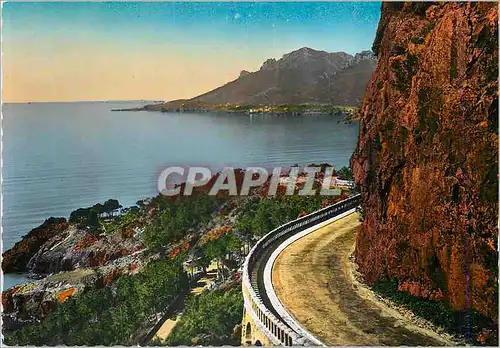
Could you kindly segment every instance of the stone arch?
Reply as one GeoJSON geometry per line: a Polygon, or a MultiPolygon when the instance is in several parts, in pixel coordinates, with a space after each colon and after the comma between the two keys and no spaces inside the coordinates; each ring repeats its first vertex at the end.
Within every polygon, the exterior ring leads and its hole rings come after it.
{"type": "Polygon", "coordinates": [[[258,340],[255,342],[255,346],[262,346],[262,344],[260,340],[258,340]]]}
{"type": "Polygon", "coordinates": [[[248,322],[246,326],[245,334],[245,338],[247,342],[247,344],[249,340],[251,345],[252,333],[252,327],[250,322],[248,322]]]}

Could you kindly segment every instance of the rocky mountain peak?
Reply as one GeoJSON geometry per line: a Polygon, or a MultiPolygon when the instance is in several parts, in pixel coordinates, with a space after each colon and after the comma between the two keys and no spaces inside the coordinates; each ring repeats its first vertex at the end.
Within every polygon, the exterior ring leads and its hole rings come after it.
{"type": "Polygon", "coordinates": [[[376,59],[376,57],[372,51],[370,50],[365,50],[355,54],[354,59],[355,62],[358,62],[362,60],[372,59],[376,59]]]}
{"type": "Polygon", "coordinates": [[[268,59],[263,63],[263,64],[260,69],[261,71],[264,70],[270,70],[275,68],[277,64],[275,63],[277,63],[276,59],[272,58],[268,59]]]}
{"type": "Polygon", "coordinates": [[[284,55],[283,56],[281,60],[285,60],[290,58],[294,58],[301,57],[306,58],[314,54],[319,54],[323,53],[327,54],[327,52],[322,51],[318,51],[307,47],[303,47],[297,50],[296,50],[284,55]]]}
{"type": "Polygon", "coordinates": [[[367,83],[376,65],[376,59],[370,60],[371,54],[367,51],[360,52],[356,57],[344,52],[335,52],[331,53],[307,47],[303,47],[283,55],[280,59],[268,58],[257,71],[251,72],[245,70],[241,71],[238,78],[213,90],[188,100],[170,102],[171,109],[178,109],[180,104],[188,104],[195,108],[202,106],[226,104],[255,105],[283,104],[318,103],[336,103],[340,105],[359,105],[367,83]]]}
{"type": "Polygon", "coordinates": [[[240,73],[239,77],[243,77],[248,75],[251,74],[250,72],[246,70],[242,70],[240,73]]]}

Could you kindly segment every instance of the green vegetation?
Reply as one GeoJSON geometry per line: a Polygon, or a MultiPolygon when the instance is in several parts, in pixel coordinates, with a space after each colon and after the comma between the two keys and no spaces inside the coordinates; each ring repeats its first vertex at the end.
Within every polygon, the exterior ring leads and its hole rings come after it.
{"type": "Polygon", "coordinates": [[[391,46],[391,55],[395,56],[402,55],[406,53],[406,49],[400,45],[394,44],[395,45],[391,46]]]}
{"type": "Polygon", "coordinates": [[[415,69],[418,63],[418,58],[414,55],[408,55],[404,61],[400,60],[395,60],[392,66],[396,75],[396,82],[395,87],[400,91],[404,93],[409,92],[409,87],[411,84],[412,78],[415,73],[415,69]]]}
{"type": "Polygon", "coordinates": [[[9,345],[106,345],[126,345],[134,342],[133,337],[141,328],[151,324],[152,315],[165,309],[187,283],[185,276],[182,269],[181,258],[173,260],[164,260],[151,262],[139,274],[132,276],[122,276],[111,285],[89,290],[70,297],[60,305],[41,322],[24,327],[5,338],[5,343],[9,345]]]}
{"type": "Polygon", "coordinates": [[[435,22],[432,22],[428,23],[423,27],[421,32],[421,36],[425,37],[430,33],[431,33],[435,26],[435,22]]]}
{"type": "Polygon", "coordinates": [[[165,342],[153,342],[168,346],[185,345],[201,345],[205,346],[212,345],[216,346],[227,345],[240,345],[239,337],[235,337],[233,331],[236,325],[240,324],[243,311],[243,298],[240,288],[224,292],[220,291],[206,292],[198,296],[192,297],[188,300],[186,311],[165,342]]]}
{"type": "Polygon", "coordinates": [[[218,206],[218,201],[220,204],[221,198],[212,197],[207,195],[201,195],[196,197],[193,196],[177,200],[166,200],[158,199],[156,203],[159,211],[151,223],[145,230],[143,234],[144,241],[148,248],[153,251],[163,251],[171,244],[180,240],[184,237],[189,229],[194,228],[201,223],[208,221],[218,206]]]}
{"type": "Polygon", "coordinates": [[[395,127],[395,124],[393,120],[391,119],[387,119],[387,120],[383,126],[383,129],[384,133],[389,134],[390,134],[395,127]]]}
{"type": "Polygon", "coordinates": [[[267,113],[277,113],[300,114],[310,112],[318,112],[328,114],[333,114],[354,113],[358,108],[354,106],[326,105],[301,104],[295,105],[284,104],[278,105],[243,105],[223,104],[214,106],[214,110],[219,111],[242,112],[251,112],[258,113],[262,112],[267,113]]]}
{"type": "Polygon", "coordinates": [[[431,139],[438,130],[438,120],[433,114],[434,111],[438,113],[441,108],[441,91],[436,88],[423,88],[419,90],[418,97],[418,127],[414,131],[414,136],[417,142],[418,143],[425,139],[431,139]]]}
{"type": "MultiPolygon", "coordinates": [[[[123,275],[113,272],[102,275],[102,279],[92,286],[72,296],[72,289],[64,298],[58,297],[61,303],[42,321],[8,333],[4,341],[10,345],[128,345],[137,342],[146,329],[153,325],[157,314],[165,310],[189,284],[182,263],[185,255],[180,255],[171,261],[162,259],[150,262],[137,275],[123,275]]],[[[122,232],[143,223],[146,212],[152,218],[142,234],[145,243],[151,252],[169,250],[173,243],[180,241],[190,230],[211,219],[214,212],[219,212],[222,205],[228,199],[202,195],[180,199],[171,199],[161,196],[155,197],[149,202],[139,202],[137,207],[122,209],[119,216],[114,215],[121,207],[117,200],[109,200],[104,203],[73,211],[70,219],[73,223],[88,224],[95,218],[95,227],[109,233],[122,232]],[[109,218],[100,220],[104,216],[109,218]]],[[[239,230],[237,235],[231,230],[225,231],[220,238],[209,240],[194,251],[194,259],[203,269],[213,260],[235,263],[232,257],[242,249],[242,241],[250,241],[269,232],[274,228],[299,216],[320,209],[330,197],[314,196],[286,196],[275,198],[252,197],[243,199],[240,214],[234,228],[239,230]]],[[[241,320],[243,304],[241,290],[207,292],[189,299],[185,313],[165,344],[199,344],[208,345],[239,344],[239,338],[232,331],[241,320]]],[[[352,178],[352,171],[345,166],[338,173],[345,179],[352,178]]]]}
{"type": "Polygon", "coordinates": [[[454,80],[457,76],[457,50],[455,45],[452,41],[451,45],[451,49],[450,56],[451,54],[450,60],[451,58],[450,65],[450,80],[454,80]]]}
{"type": "Polygon", "coordinates": [[[368,182],[374,182],[376,178],[376,174],[375,170],[372,165],[369,169],[368,174],[368,182]]]}
{"type": "Polygon", "coordinates": [[[195,251],[195,259],[198,266],[206,270],[212,260],[217,260],[217,264],[219,267],[219,261],[226,258],[227,255],[231,255],[232,252],[237,252],[241,250],[242,244],[239,238],[233,233],[230,232],[225,234],[220,238],[209,241],[195,251]]]}
{"type": "MultiPolygon", "coordinates": [[[[414,314],[428,320],[435,325],[443,328],[449,332],[463,336],[467,330],[467,316],[469,316],[471,337],[474,341],[468,343],[477,344],[481,343],[475,340],[483,328],[497,329],[497,326],[488,318],[474,310],[470,310],[468,314],[464,311],[453,311],[444,301],[432,301],[427,299],[416,297],[405,292],[398,291],[398,280],[389,280],[378,283],[372,287],[374,291],[387,298],[399,305],[411,310],[414,314]]],[[[490,345],[496,345],[497,342],[485,342],[490,345]]]]}
{"type": "Polygon", "coordinates": [[[400,135],[402,140],[405,141],[408,139],[408,135],[409,133],[407,128],[403,126],[401,126],[400,131],[400,135]]]}
{"type": "Polygon", "coordinates": [[[403,182],[403,178],[402,171],[398,171],[394,176],[393,182],[396,187],[401,187],[403,182]]]}
{"type": "Polygon", "coordinates": [[[342,180],[354,180],[353,172],[351,168],[349,167],[344,166],[338,170],[337,173],[338,178],[342,180]]]}
{"type": "MultiPolygon", "coordinates": [[[[480,65],[475,65],[475,69],[478,69],[485,74],[487,81],[496,81],[498,77],[498,54],[495,53],[498,52],[498,25],[485,25],[478,34],[471,39],[475,40],[474,47],[481,50],[480,55],[488,59],[482,58],[480,65]]],[[[492,95],[497,89],[492,86],[492,95]]],[[[475,59],[479,60],[480,56],[475,59]]]]}
{"type": "MultiPolygon", "coordinates": [[[[235,112],[239,112],[243,113],[250,112],[261,113],[259,112],[268,113],[300,114],[310,112],[317,112],[331,114],[354,113],[358,108],[355,106],[351,106],[324,104],[291,104],[269,105],[253,105],[247,104],[243,105],[235,104],[222,104],[214,105],[198,101],[188,100],[179,100],[162,104],[158,104],[148,105],[141,109],[145,110],[149,110],[167,112],[178,112],[189,111],[208,112],[212,111],[235,112]]],[[[140,108],[132,110],[141,110],[140,108]]]]}
{"type": "Polygon", "coordinates": [[[269,232],[273,229],[285,223],[295,219],[303,212],[311,213],[321,208],[322,203],[326,197],[316,196],[286,196],[274,198],[263,198],[250,200],[245,203],[242,209],[242,215],[238,218],[237,227],[241,232],[250,231],[256,236],[262,236],[269,232]]]}
{"type": "Polygon", "coordinates": [[[406,63],[406,67],[408,74],[408,78],[410,84],[411,82],[412,78],[415,74],[415,69],[418,63],[418,59],[417,56],[413,55],[409,54],[411,55],[408,55],[406,63]]]}
{"type": "Polygon", "coordinates": [[[478,194],[481,200],[492,203],[498,202],[498,162],[496,159],[496,154],[490,143],[487,148],[482,151],[481,156],[485,164],[485,170],[482,176],[478,194]]]}
{"type": "Polygon", "coordinates": [[[75,223],[80,228],[88,227],[94,230],[98,230],[100,226],[99,219],[105,217],[110,218],[114,217],[115,213],[122,207],[116,199],[110,199],[102,204],[98,203],[91,207],[84,208],[80,208],[74,211],[70,214],[69,221],[71,223],[75,223]]]}
{"type": "Polygon", "coordinates": [[[424,43],[425,39],[422,37],[414,37],[416,38],[412,38],[411,41],[414,44],[419,45],[424,43]]]}
{"type": "Polygon", "coordinates": [[[111,234],[117,232],[125,232],[126,228],[135,224],[139,225],[139,220],[143,217],[143,213],[138,207],[134,206],[132,207],[123,209],[122,214],[116,217],[110,221],[101,222],[101,225],[104,226],[106,233],[111,234]]]}
{"type": "Polygon", "coordinates": [[[378,152],[380,152],[382,149],[382,139],[380,135],[381,134],[377,134],[375,138],[372,142],[374,149],[378,152]]]}
{"type": "Polygon", "coordinates": [[[406,75],[402,65],[400,61],[398,60],[394,62],[393,69],[394,69],[396,76],[396,87],[399,91],[403,92],[407,89],[406,82],[406,75]]]}

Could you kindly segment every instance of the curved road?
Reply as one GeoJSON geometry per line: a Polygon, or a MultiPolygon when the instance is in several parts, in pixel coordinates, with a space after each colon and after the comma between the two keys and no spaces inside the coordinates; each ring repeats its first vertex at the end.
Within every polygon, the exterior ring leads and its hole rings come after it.
{"type": "Polygon", "coordinates": [[[255,264],[252,272],[250,278],[252,285],[254,289],[259,295],[265,307],[277,318],[283,323],[287,326],[289,326],[286,322],[274,308],[267,294],[265,286],[264,277],[264,270],[267,262],[274,250],[290,236],[284,236],[274,241],[264,250],[263,254],[259,256],[255,264]]]}
{"type": "Polygon", "coordinates": [[[354,249],[356,232],[360,225],[357,214],[352,214],[298,240],[285,249],[279,256],[274,265],[272,276],[273,286],[278,297],[289,313],[306,329],[327,345],[390,345],[394,346],[403,345],[413,346],[418,345],[453,345],[453,342],[442,337],[431,331],[417,327],[395,310],[378,301],[371,291],[356,281],[353,265],[349,258],[354,249]]]}

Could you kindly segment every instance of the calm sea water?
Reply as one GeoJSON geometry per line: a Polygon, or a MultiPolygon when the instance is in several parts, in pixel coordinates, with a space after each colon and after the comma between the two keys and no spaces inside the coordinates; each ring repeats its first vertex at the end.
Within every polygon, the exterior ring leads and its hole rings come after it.
{"type": "MultiPolygon", "coordinates": [[[[9,248],[31,229],[51,216],[67,216],[76,208],[88,206],[115,197],[125,206],[134,204],[139,199],[156,195],[157,176],[168,165],[209,165],[213,167],[258,165],[265,166],[319,163],[327,162],[339,167],[347,164],[357,142],[358,124],[336,123],[343,117],[325,115],[284,117],[202,113],[118,112],[110,112],[114,108],[136,107],[138,103],[115,102],[53,103],[7,104],[3,106],[3,250],[9,248]]],[[[5,277],[5,287],[12,278],[5,277]]],[[[13,282],[19,282],[20,277],[12,277],[13,282]]]]}

